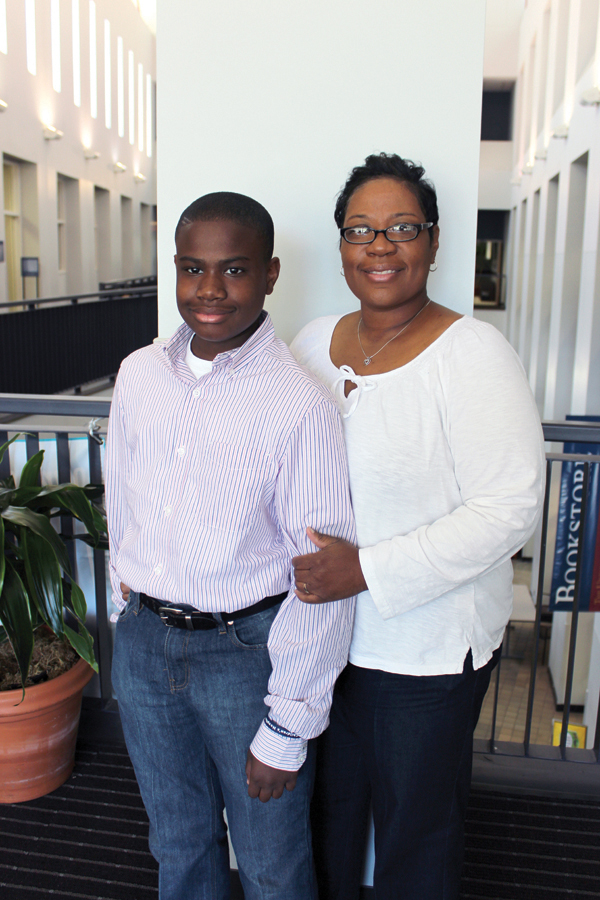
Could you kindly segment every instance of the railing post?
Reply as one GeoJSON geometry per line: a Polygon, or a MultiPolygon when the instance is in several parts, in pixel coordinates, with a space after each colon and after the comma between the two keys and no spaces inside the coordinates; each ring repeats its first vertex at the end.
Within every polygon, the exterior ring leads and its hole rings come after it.
{"type": "MultiPolygon", "coordinates": [[[[108,611],[106,593],[106,562],[105,551],[93,549],[93,562],[96,604],[96,633],[97,655],[99,666],[100,693],[103,705],[109,702],[112,697],[111,666],[112,654],[112,644],[108,618],[108,611]]],[[[94,438],[88,436],[88,452],[91,484],[102,484],[102,473],[100,451],[100,446],[94,438]]]]}
{"type": "Polygon", "coordinates": [[[545,574],[546,551],[552,469],[552,460],[546,460],[546,480],[542,518],[541,542],[536,595],[536,615],[534,627],[535,639],[529,686],[524,739],[524,753],[528,757],[530,741],[538,657],[544,582],[545,574]]]}

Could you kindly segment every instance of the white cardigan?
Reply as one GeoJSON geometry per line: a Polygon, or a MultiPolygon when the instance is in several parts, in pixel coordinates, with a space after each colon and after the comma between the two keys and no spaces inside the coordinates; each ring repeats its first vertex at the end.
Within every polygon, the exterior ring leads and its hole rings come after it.
{"type": "Polygon", "coordinates": [[[356,376],[349,367],[335,368],[329,353],[332,334],[340,315],[315,319],[298,334],[291,347],[295,357],[335,393],[344,422],[361,565],[369,590],[359,595],[349,661],[358,666],[411,675],[460,673],[470,647],[475,669],[484,665],[501,642],[512,607],[512,556],[534,532],[543,502],[544,448],[539,416],[523,368],[515,352],[494,327],[466,316],[456,321],[431,345],[407,365],[383,374],[356,376]],[[344,398],[344,379],[350,372],[358,387],[344,398]]]}

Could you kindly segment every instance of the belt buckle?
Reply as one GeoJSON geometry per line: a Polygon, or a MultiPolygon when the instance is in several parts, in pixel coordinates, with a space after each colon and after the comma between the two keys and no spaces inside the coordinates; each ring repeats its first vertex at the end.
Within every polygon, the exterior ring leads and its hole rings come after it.
{"type": "Polygon", "coordinates": [[[182,614],[183,610],[173,607],[158,607],[158,614],[161,620],[165,626],[170,627],[176,627],[169,621],[169,617],[174,614],[182,614]]]}

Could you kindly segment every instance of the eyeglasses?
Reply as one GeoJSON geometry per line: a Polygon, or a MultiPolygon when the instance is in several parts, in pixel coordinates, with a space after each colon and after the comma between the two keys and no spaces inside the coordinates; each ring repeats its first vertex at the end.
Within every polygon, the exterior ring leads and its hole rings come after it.
{"type": "Polygon", "coordinates": [[[418,224],[408,223],[399,223],[382,230],[375,230],[368,226],[362,225],[353,226],[340,229],[341,236],[347,242],[353,244],[368,244],[374,242],[378,234],[385,234],[388,241],[395,242],[404,242],[414,240],[422,230],[427,229],[433,226],[432,222],[418,224]]]}

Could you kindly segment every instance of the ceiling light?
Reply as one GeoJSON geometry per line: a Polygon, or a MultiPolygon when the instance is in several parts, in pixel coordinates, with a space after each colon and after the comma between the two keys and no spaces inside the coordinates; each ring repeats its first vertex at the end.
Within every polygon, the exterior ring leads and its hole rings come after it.
{"type": "Polygon", "coordinates": [[[568,137],[569,129],[568,125],[564,124],[556,128],[552,133],[552,137],[558,139],[565,139],[568,137]]]}
{"type": "Polygon", "coordinates": [[[127,170],[127,166],[122,163],[118,161],[113,164],[113,172],[118,173],[123,173],[127,170]]]}
{"type": "Polygon", "coordinates": [[[580,99],[580,104],[586,106],[600,105],[600,89],[598,86],[594,86],[582,92],[580,99]]]}
{"type": "Polygon", "coordinates": [[[51,125],[44,125],[43,130],[43,135],[45,140],[55,140],[59,139],[63,137],[63,132],[57,129],[51,125]]]}
{"type": "Polygon", "coordinates": [[[518,186],[521,184],[521,178],[517,176],[511,179],[510,182],[511,185],[518,186]]]}
{"type": "Polygon", "coordinates": [[[5,111],[8,107],[8,106],[7,102],[1,99],[0,100],[0,112],[1,112],[5,111]]]}
{"type": "Polygon", "coordinates": [[[544,147],[544,149],[540,150],[535,153],[535,159],[542,160],[546,160],[547,158],[547,151],[544,147]]]}
{"type": "Polygon", "coordinates": [[[531,175],[533,172],[534,166],[531,164],[525,164],[521,170],[521,174],[524,175],[531,175]]]}
{"type": "Polygon", "coordinates": [[[94,150],[90,148],[84,148],[84,159],[89,160],[96,159],[100,157],[100,152],[94,150]]]}

